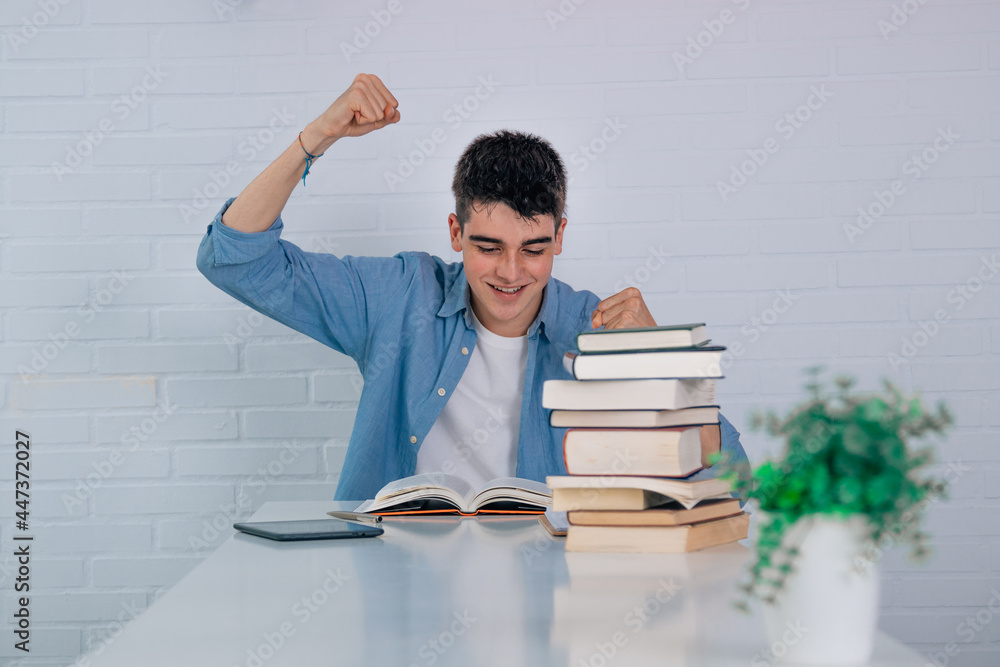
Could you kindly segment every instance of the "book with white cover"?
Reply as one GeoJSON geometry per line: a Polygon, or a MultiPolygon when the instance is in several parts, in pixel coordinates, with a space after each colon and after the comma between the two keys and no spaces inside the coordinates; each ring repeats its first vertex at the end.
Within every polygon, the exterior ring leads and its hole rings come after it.
{"type": "Polygon", "coordinates": [[[723,346],[705,346],[705,347],[649,352],[622,352],[595,354],[578,354],[572,360],[572,374],[578,380],[617,380],[659,378],[722,378],[722,353],[727,349],[723,346]]]}
{"type": "Polygon", "coordinates": [[[698,406],[710,406],[715,404],[715,379],[643,379],[639,380],[596,380],[592,381],[548,380],[543,383],[542,406],[548,409],[579,410],[674,410],[698,406]]]}
{"type": "Polygon", "coordinates": [[[611,474],[659,477],[685,477],[702,467],[701,427],[676,429],[570,429],[565,433],[563,445],[564,461],[568,475],[602,475],[611,474]]]}
{"type": "Polygon", "coordinates": [[[554,427],[579,428],[652,428],[689,426],[715,424],[719,423],[719,406],[705,406],[675,410],[553,410],[550,414],[550,425],[554,427]]]}

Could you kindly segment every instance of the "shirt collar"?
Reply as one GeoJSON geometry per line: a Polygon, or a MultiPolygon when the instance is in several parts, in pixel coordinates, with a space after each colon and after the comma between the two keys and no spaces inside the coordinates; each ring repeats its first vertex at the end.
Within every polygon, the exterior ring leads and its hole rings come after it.
{"type": "MultiPolygon", "coordinates": [[[[440,317],[448,317],[462,310],[465,322],[469,329],[473,328],[471,317],[471,291],[464,270],[463,264],[460,270],[447,290],[444,301],[436,315],[440,317]]],[[[527,335],[533,337],[543,323],[548,325],[557,317],[555,299],[551,296],[555,289],[554,278],[550,276],[542,297],[542,303],[538,314],[528,330],[527,335]]]]}

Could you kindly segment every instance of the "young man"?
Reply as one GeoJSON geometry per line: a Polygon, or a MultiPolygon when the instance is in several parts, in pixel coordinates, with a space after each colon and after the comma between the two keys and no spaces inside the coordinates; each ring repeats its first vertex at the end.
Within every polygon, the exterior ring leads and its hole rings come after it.
{"type": "MultiPolygon", "coordinates": [[[[400,120],[397,101],[376,76],[363,74],[234,200],[229,200],[208,228],[198,252],[198,268],[214,284],[247,305],[349,356],[357,362],[365,381],[336,499],[370,499],[387,482],[421,472],[440,471],[462,475],[475,485],[494,477],[514,475],[542,481],[548,474],[563,474],[562,429],[551,428],[540,400],[543,381],[569,377],[562,364],[564,353],[575,349],[575,334],[593,327],[618,328],[656,325],[638,290],[633,287],[602,301],[591,292],[576,291],[551,277],[554,256],[561,253],[565,225],[566,174],[561,159],[548,143],[532,135],[503,131],[475,139],[457,164],[453,186],[457,211],[447,217],[452,247],[463,255],[462,263],[449,263],[425,253],[405,252],[392,257],[343,257],[305,252],[281,238],[281,211],[297,182],[305,177],[313,160],[341,138],[359,136],[400,120]]],[[[701,429],[704,455],[722,450],[733,460],[746,460],[736,432],[724,418],[721,425],[701,429]]]]}

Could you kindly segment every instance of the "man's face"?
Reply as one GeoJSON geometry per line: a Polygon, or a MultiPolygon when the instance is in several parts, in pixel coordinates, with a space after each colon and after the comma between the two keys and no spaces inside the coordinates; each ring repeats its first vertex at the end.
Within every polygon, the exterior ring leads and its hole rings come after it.
{"type": "Polygon", "coordinates": [[[512,337],[525,335],[541,307],[542,295],[552,270],[554,256],[560,254],[566,219],[562,218],[557,230],[551,215],[539,216],[532,220],[522,218],[508,206],[500,203],[488,208],[477,203],[472,209],[462,231],[455,214],[448,216],[452,246],[455,251],[462,252],[466,276],[470,286],[472,307],[479,321],[489,330],[501,336],[512,337]]]}

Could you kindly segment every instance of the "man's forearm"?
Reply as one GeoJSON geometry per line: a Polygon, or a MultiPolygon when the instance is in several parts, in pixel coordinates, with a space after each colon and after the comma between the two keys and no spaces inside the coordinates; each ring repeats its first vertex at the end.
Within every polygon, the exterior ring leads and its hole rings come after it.
{"type": "MultiPolygon", "coordinates": [[[[288,148],[244,189],[223,215],[222,222],[227,226],[239,231],[251,233],[263,231],[269,228],[282,211],[296,185],[301,179],[306,167],[305,155],[297,137],[288,148]]],[[[334,143],[335,139],[324,135],[312,122],[302,131],[302,143],[312,155],[320,155],[334,143]]]]}
{"type": "Polygon", "coordinates": [[[358,74],[348,89],[334,101],[326,111],[303,130],[301,136],[302,146],[297,137],[287,149],[245,188],[225,212],[222,221],[226,226],[243,232],[254,233],[268,229],[279,216],[292,192],[306,169],[306,151],[317,156],[323,153],[339,138],[347,136],[357,137],[399,120],[398,102],[376,75],[358,74]]]}

